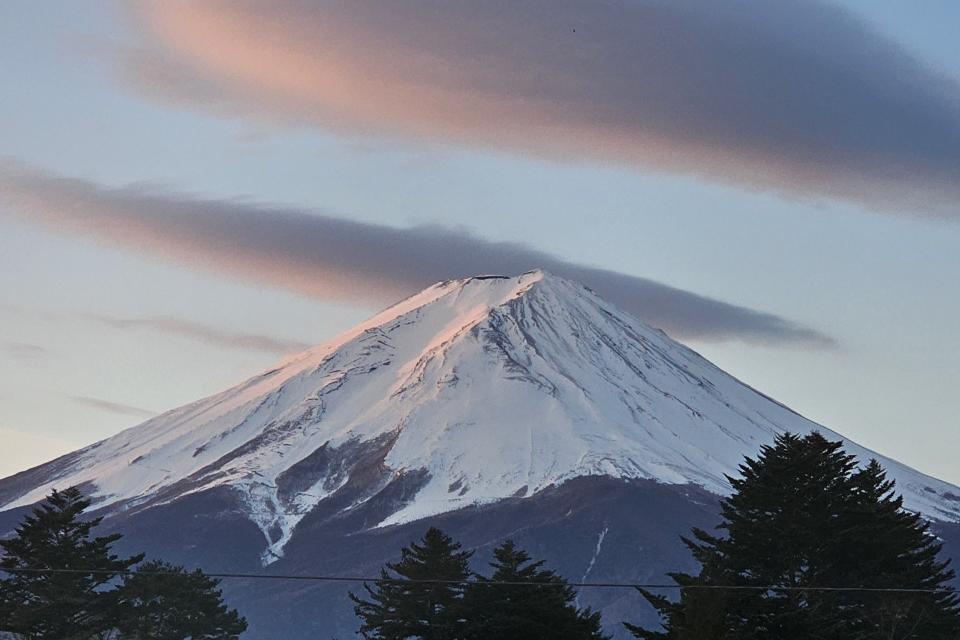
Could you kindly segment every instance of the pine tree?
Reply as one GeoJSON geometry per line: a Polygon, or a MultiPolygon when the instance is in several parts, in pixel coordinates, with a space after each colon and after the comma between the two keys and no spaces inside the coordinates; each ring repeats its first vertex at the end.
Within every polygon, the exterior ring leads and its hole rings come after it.
{"type": "Polygon", "coordinates": [[[421,541],[401,550],[401,562],[387,564],[387,568],[381,570],[381,578],[372,586],[364,584],[368,600],[351,593],[357,616],[362,620],[361,631],[364,638],[375,640],[404,640],[410,638],[419,638],[425,640],[454,640],[462,637],[462,602],[465,582],[470,574],[468,563],[472,553],[463,551],[458,543],[438,529],[430,527],[421,541]]]}
{"type": "Polygon", "coordinates": [[[542,569],[543,561],[534,561],[511,541],[507,540],[494,550],[493,573],[490,578],[479,576],[467,589],[465,598],[466,636],[467,640],[528,640],[538,638],[562,638],[566,640],[604,640],[599,613],[578,610],[575,604],[576,593],[565,580],[552,571],[542,569]],[[531,583],[539,583],[544,586],[531,586],[524,583],[531,583]]]}
{"type": "Polygon", "coordinates": [[[120,640],[182,640],[186,638],[193,640],[235,640],[247,627],[246,621],[223,603],[222,594],[218,589],[219,581],[205,575],[199,569],[191,572],[161,561],[151,561],[140,566],[135,573],[125,577],[117,592],[119,619],[117,626],[120,640]]]}
{"type": "Polygon", "coordinates": [[[837,572],[848,577],[849,582],[874,588],[931,590],[935,592],[901,593],[841,593],[837,598],[852,620],[849,637],[853,639],[960,638],[960,599],[955,592],[943,588],[954,576],[947,563],[938,559],[941,546],[929,530],[929,525],[920,515],[903,509],[902,498],[894,493],[894,483],[887,478],[880,464],[874,460],[853,475],[850,481],[856,504],[847,515],[846,534],[838,539],[837,572]]]}
{"type": "Polygon", "coordinates": [[[111,547],[121,536],[117,534],[91,539],[91,530],[100,523],[100,518],[81,521],[80,517],[90,504],[76,487],[61,492],[55,491],[23,521],[13,538],[0,541],[4,556],[0,560],[0,572],[7,574],[2,583],[3,616],[0,622],[0,630],[33,638],[47,638],[60,640],[92,638],[111,628],[116,599],[106,588],[119,575],[141,560],[142,556],[121,558],[111,552],[111,547]]]}
{"type": "Polygon", "coordinates": [[[828,441],[816,432],[805,437],[785,434],[740,467],[741,478],[730,478],[733,494],[721,503],[723,537],[695,529],[693,539],[683,539],[702,568],[699,575],[673,574],[674,581],[685,587],[678,602],[646,592],[645,596],[663,616],[665,629],[662,633],[627,625],[637,638],[680,640],[757,640],[771,638],[782,640],[923,640],[960,638],[960,612],[956,595],[945,587],[954,575],[937,557],[940,547],[918,515],[906,512],[876,461],[859,470],[855,458],[843,452],[841,443],[828,441]],[[819,591],[815,587],[938,589],[937,593],[892,594],[857,591],[819,591]],[[710,589],[720,586],[738,586],[738,590],[710,589]]]}

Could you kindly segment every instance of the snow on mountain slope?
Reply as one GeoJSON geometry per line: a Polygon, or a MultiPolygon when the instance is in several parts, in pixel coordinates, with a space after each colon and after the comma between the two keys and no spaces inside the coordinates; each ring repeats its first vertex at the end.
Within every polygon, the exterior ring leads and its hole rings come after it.
{"type": "MultiPolygon", "coordinates": [[[[379,525],[395,524],[512,496],[527,496],[575,477],[592,475],[652,479],[671,484],[694,483],[720,495],[729,490],[724,474],[735,475],[740,461],[783,431],[805,433],[817,428],[832,439],[840,436],[811,422],[723,372],[696,353],[614,307],[580,285],[537,271],[514,277],[487,276],[440,283],[385,310],[341,337],[309,350],[232,389],[162,415],[72,455],[66,462],[51,462],[48,474],[0,507],[6,509],[39,501],[51,488],[91,482],[99,505],[122,509],[170,501],[187,494],[222,485],[234,486],[243,496],[250,515],[271,542],[263,561],[278,558],[300,519],[349,480],[349,461],[342,460],[299,483],[294,495],[281,494],[280,486],[320,451],[349,451],[353,443],[378,442],[388,449],[382,463],[387,476],[413,472],[424,474],[418,493],[379,525]]],[[[937,520],[960,522],[960,490],[849,442],[847,448],[862,459],[878,458],[897,482],[907,507],[937,520]]]]}

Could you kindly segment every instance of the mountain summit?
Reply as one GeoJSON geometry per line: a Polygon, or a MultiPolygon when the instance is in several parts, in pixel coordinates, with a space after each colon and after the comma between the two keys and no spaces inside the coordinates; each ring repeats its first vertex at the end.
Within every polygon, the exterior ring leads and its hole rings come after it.
{"type": "MultiPolygon", "coordinates": [[[[32,504],[54,488],[80,484],[92,492],[98,509],[140,511],[217,488],[233,489],[245,514],[264,534],[262,560],[266,565],[281,557],[301,519],[324,503],[345,512],[390,495],[372,527],[384,527],[509,498],[526,498],[580,476],[647,480],[676,485],[696,485],[713,494],[724,494],[741,461],[785,430],[803,434],[817,428],[829,438],[842,439],[728,375],[696,353],[608,303],[583,286],[538,270],[515,277],[482,276],[439,283],[381,312],[344,335],[291,358],[275,368],[222,393],[166,413],[108,439],[0,483],[0,511],[32,504]]],[[[943,522],[960,522],[960,490],[849,442],[846,449],[863,460],[878,458],[904,494],[906,507],[943,522]]]]}

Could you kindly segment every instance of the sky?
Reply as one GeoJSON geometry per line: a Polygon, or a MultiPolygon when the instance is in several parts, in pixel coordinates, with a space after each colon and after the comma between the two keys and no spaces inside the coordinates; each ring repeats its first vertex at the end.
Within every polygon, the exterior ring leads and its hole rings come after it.
{"type": "Polygon", "coordinates": [[[332,337],[392,302],[441,279],[487,273],[515,274],[538,266],[579,281],[689,345],[749,384],[853,440],[948,481],[960,483],[960,401],[955,390],[960,363],[960,50],[952,26],[960,23],[960,5],[948,0],[913,3],[890,0],[728,0],[490,0],[340,1],[87,3],[14,0],[0,4],[0,438],[0,476],[14,473],[132,426],[153,415],[234,385],[291,353],[332,337]]]}

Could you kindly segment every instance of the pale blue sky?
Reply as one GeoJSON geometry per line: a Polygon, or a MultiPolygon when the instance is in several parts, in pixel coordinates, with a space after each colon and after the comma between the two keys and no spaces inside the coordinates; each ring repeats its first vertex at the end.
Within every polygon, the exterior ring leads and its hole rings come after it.
{"type": "MultiPolygon", "coordinates": [[[[136,45],[145,37],[127,14],[111,3],[23,3],[0,4],[0,157],[45,172],[116,188],[146,182],[174,192],[282,204],[396,228],[431,222],[466,229],[487,240],[520,242],[568,260],[646,278],[785,318],[835,337],[838,348],[707,341],[689,343],[728,371],[808,416],[865,445],[947,480],[960,483],[957,382],[960,371],[960,224],[955,217],[886,210],[852,201],[797,194],[783,195],[699,176],[567,156],[560,162],[538,153],[427,137],[348,133],[311,122],[290,123],[255,113],[234,115],[155,99],[122,80],[115,48],[136,45]]],[[[0,213],[0,433],[8,443],[0,453],[0,474],[10,473],[111,434],[142,419],[135,409],[160,412],[229,386],[271,365],[281,354],[227,343],[237,334],[254,334],[307,344],[328,339],[374,311],[368,303],[319,300],[158,258],[136,246],[108,247],[87,233],[60,233],[11,211],[0,213]],[[223,341],[161,326],[119,328],[114,319],[170,318],[224,333],[223,341]]],[[[917,3],[846,0],[855,15],[940,73],[960,80],[960,49],[951,26],[960,25],[960,7],[951,1],[917,3]]]]}

